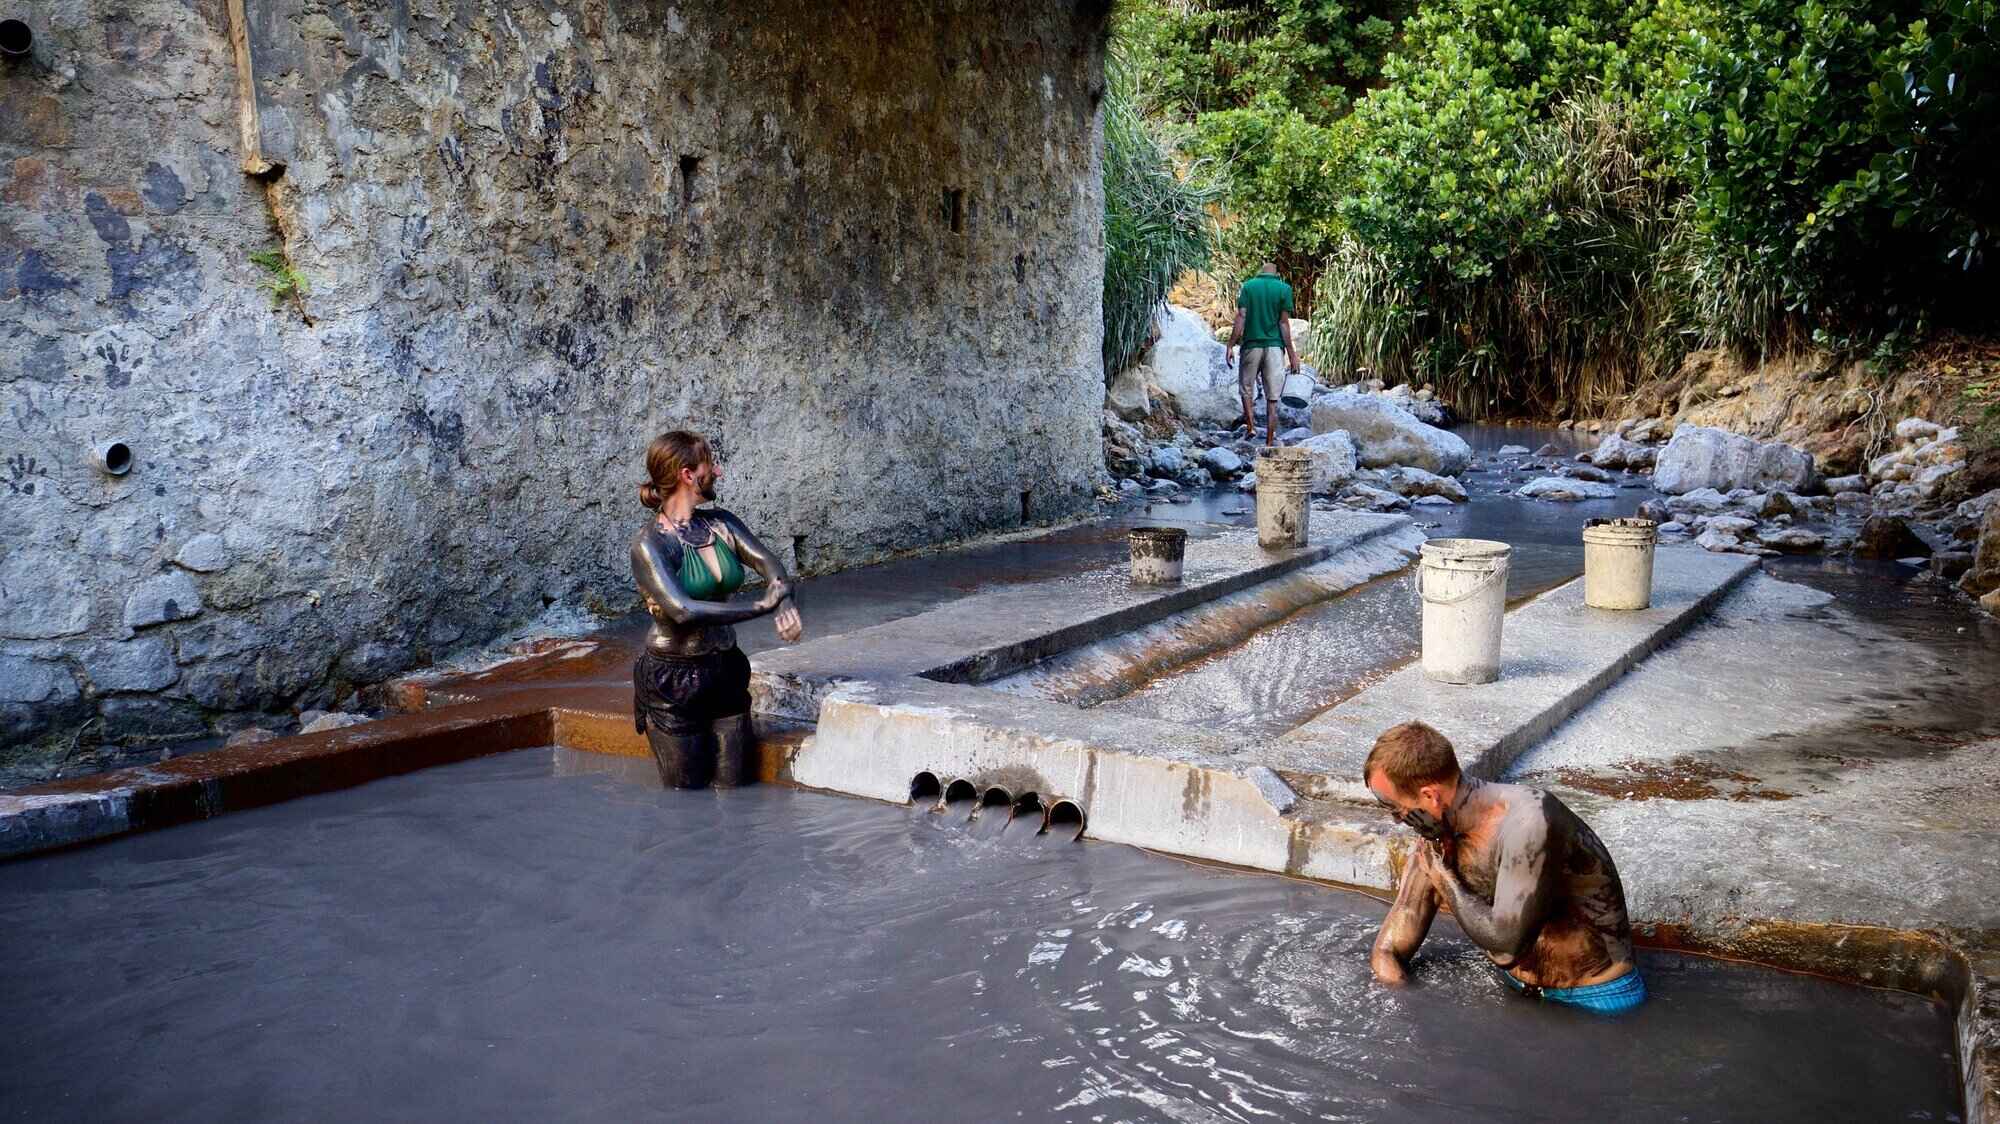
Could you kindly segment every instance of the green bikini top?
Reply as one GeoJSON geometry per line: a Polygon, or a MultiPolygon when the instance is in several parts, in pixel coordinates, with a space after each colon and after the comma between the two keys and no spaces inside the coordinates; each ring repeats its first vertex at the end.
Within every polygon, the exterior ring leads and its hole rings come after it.
{"type": "Polygon", "coordinates": [[[678,550],[680,556],[676,575],[678,583],[687,596],[699,600],[718,602],[725,601],[744,584],[746,576],[743,565],[726,537],[710,522],[709,526],[717,565],[713,571],[702,558],[700,550],[688,546],[676,536],[662,533],[655,524],[654,530],[672,550],[678,550]]]}

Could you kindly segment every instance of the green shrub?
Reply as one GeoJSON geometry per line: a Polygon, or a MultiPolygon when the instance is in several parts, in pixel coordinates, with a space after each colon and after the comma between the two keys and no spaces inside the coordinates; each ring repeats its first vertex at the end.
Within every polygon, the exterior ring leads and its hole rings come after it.
{"type": "Polygon", "coordinates": [[[1178,167],[1171,148],[1139,111],[1130,70],[1115,57],[1110,64],[1104,110],[1104,145],[1103,162],[1105,225],[1102,359],[1107,383],[1147,345],[1154,313],[1182,272],[1207,266],[1214,241],[1214,223],[1208,209],[1221,193],[1204,165],[1178,167]]]}
{"type": "Polygon", "coordinates": [[[1766,350],[1815,331],[1822,341],[1863,342],[1937,321],[1963,322],[1984,312],[1975,296],[1988,277],[1985,255],[1998,210],[1990,143],[2000,122],[2000,95],[1991,35],[1995,0],[1807,0],[1754,0],[1725,7],[1685,33],[1653,99],[1674,175],[1688,190],[1690,227],[1679,257],[1705,338],[1766,350]]]}

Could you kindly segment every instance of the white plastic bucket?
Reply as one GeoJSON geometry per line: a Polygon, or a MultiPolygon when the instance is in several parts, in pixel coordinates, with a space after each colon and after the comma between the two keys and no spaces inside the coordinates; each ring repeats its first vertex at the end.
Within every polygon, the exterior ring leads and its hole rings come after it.
{"type": "Polygon", "coordinates": [[[1656,525],[1652,520],[1626,518],[1611,520],[1590,520],[1581,533],[1585,547],[1585,602],[1588,607],[1611,610],[1639,610],[1649,607],[1656,539],[1656,525]]]}
{"type": "Polygon", "coordinates": [[[1187,532],[1184,528],[1142,527],[1129,531],[1131,579],[1135,585],[1174,585],[1182,583],[1187,532]]]}
{"type": "Polygon", "coordinates": [[[1283,405],[1294,408],[1304,408],[1310,405],[1313,391],[1317,384],[1314,380],[1301,372],[1289,374],[1282,386],[1280,401],[1283,405]]]}
{"type": "Polygon", "coordinates": [[[1426,678],[1452,684],[1490,683],[1499,677],[1510,545],[1496,541],[1472,539],[1436,539],[1422,544],[1417,588],[1423,603],[1422,636],[1422,665],[1426,678]]]}
{"type": "Polygon", "coordinates": [[[1256,462],[1256,517],[1259,545],[1268,550],[1305,547],[1309,537],[1310,501],[1314,467],[1309,450],[1293,447],[1267,447],[1259,452],[1256,462]]]}

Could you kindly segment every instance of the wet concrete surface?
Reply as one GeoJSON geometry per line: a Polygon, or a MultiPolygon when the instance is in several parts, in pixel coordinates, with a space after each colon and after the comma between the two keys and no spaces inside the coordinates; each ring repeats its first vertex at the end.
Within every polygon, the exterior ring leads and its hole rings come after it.
{"type": "Polygon", "coordinates": [[[1992,795],[2000,789],[2000,623],[1970,612],[1951,591],[1891,562],[1776,559],[1684,639],[1650,659],[1515,763],[1514,778],[1554,788],[1590,819],[1610,846],[1648,855],[1647,878],[1627,881],[1637,911],[1665,918],[1727,906],[1750,915],[1917,926],[1938,923],[2000,928],[2000,825],[1992,795]]]}
{"type": "Polygon", "coordinates": [[[1001,825],[769,786],[727,793],[659,791],[646,763],[526,749],[0,868],[0,993],[9,997],[9,1058],[0,1071],[0,1119],[933,1120],[972,1113],[1033,1120],[1731,1121],[1953,1119],[1957,1109],[1948,1012],[1923,998],[1666,953],[1641,952],[1652,1000],[1612,1021],[1516,997],[1444,919],[1431,934],[1411,987],[1391,991],[1370,982],[1364,956],[1384,907],[1368,897],[1284,878],[1218,871],[1105,844],[1068,844],[1001,825]]]}

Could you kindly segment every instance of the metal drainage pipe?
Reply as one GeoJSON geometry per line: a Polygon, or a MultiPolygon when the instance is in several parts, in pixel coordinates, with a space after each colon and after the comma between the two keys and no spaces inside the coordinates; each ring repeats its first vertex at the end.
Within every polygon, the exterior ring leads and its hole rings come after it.
{"type": "Polygon", "coordinates": [[[17,19],[0,20],[0,56],[9,59],[20,59],[28,57],[32,49],[33,33],[27,24],[17,19]]]}
{"type": "Polygon", "coordinates": [[[1026,792],[1015,798],[1009,817],[1010,825],[1015,819],[1027,816],[1039,818],[1044,811],[1038,794],[1034,792],[1026,792]]]}
{"type": "Polygon", "coordinates": [[[920,771],[912,778],[910,789],[910,799],[912,803],[928,800],[936,801],[942,795],[942,786],[940,780],[934,773],[927,771],[920,771]]]}
{"type": "Polygon", "coordinates": [[[1049,806],[1039,833],[1047,833],[1053,830],[1060,832],[1068,830],[1070,826],[1074,825],[1074,833],[1071,837],[1072,841],[1081,840],[1086,828],[1086,816],[1080,805],[1070,800],[1062,799],[1049,806]]]}
{"type": "Polygon", "coordinates": [[[988,807],[1011,807],[1013,800],[1012,794],[1003,787],[994,786],[988,788],[972,813],[972,817],[976,817],[988,807]]]}
{"type": "Polygon", "coordinates": [[[133,468],[134,457],[131,448],[126,442],[113,440],[100,443],[93,448],[91,454],[92,463],[102,472],[110,476],[116,477],[126,475],[133,468]]]}
{"type": "Polygon", "coordinates": [[[979,791],[971,781],[961,778],[949,782],[945,787],[938,809],[942,811],[961,801],[976,802],[979,791]]]}

